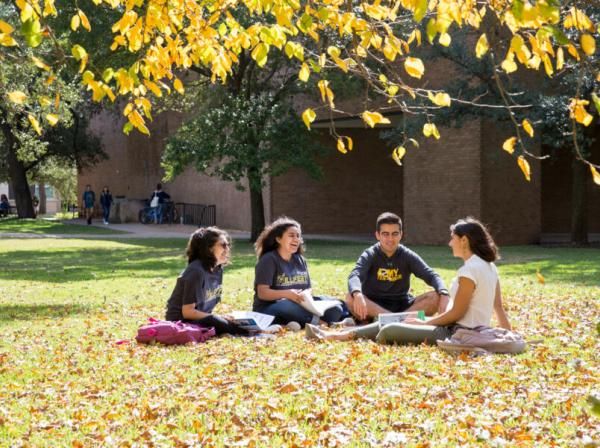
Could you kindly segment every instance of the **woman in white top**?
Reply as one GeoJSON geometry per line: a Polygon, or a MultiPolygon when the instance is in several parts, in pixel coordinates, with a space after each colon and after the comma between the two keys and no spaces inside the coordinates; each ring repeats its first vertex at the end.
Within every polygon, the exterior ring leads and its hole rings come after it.
{"type": "Polygon", "coordinates": [[[494,311],[500,327],[510,330],[511,326],[503,306],[498,274],[494,261],[498,259],[498,250],[490,234],[482,223],[472,218],[467,218],[458,221],[450,227],[451,237],[449,244],[454,256],[464,260],[464,265],[459,269],[450,291],[451,301],[445,312],[425,320],[410,318],[401,323],[392,323],[381,328],[378,322],[361,327],[334,332],[324,331],[314,326],[309,326],[306,331],[307,337],[331,340],[348,340],[356,338],[368,338],[384,343],[425,343],[435,344],[435,340],[442,340],[451,336],[459,328],[473,328],[481,326],[490,326],[491,318],[494,311]]]}

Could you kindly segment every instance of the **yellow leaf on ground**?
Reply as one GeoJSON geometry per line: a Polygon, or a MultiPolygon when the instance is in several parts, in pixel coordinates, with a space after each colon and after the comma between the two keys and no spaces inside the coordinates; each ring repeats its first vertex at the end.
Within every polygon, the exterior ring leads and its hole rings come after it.
{"type": "Polygon", "coordinates": [[[525,118],[522,122],[523,129],[524,129],[527,134],[531,137],[535,136],[534,135],[534,130],[530,122],[526,119],[525,118]]]}
{"type": "Polygon", "coordinates": [[[539,283],[541,284],[545,284],[545,279],[538,269],[536,272],[536,276],[539,283]]]}
{"type": "Polygon", "coordinates": [[[28,119],[33,128],[38,135],[40,135],[42,134],[42,130],[40,126],[38,121],[33,115],[29,114],[28,117],[28,119]]]}
{"type": "Polygon", "coordinates": [[[316,116],[316,114],[313,109],[309,108],[308,108],[303,112],[302,117],[303,121],[306,126],[309,130],[311,129],[310,124],[315,120],[316,116]]]}
{"type": "Polygon", "coordinates": [[[596,50],[596,43],[594,37],[589,34],[583,34],[580,39],[580,42],[582,50],[589,56],[593,56],[595,54],[596,50]]]}
{"type": "Polygon", "coordinates": [[[504,141],[502,148],[510,154],[513,154],[514,152],[517,139],[516,137],[512,137],[504,141]]]}
{"type": "Polygon", "coordinates": [[[476,47],[476,54],[477,58],[481,58],[486,54],[489,49],[489,45],[487,37],[485,33],[480,36],[480,37],[477,42],[476,47]]]}
{"type": "Polygon", "coordinates": [[[7,95],[10,102],[17,104],[22,104],[27,100],[27,96],[24,92],[18,91],[12,91],[14,92],[9,92],[7,95]]]}
{"type": "Polygon", "coordinates": [[[377,112],[364,111],[362,114],[363,121],[372,128],[377,124],[390,124],[390,120],[384,117],[384,116],[377,112]]]}
{"type": "Polygon", "coordinates": [[[598,185],[600,185],[600,174],[596,168],[594,166],[590,165],[590,169],[592,174],[594,183],[598,185]]]}
{"type": "Polygon", "coordinates": [[[528,162],[523,156],[519,156],[517,160],[519,166],[525,177],[527,181],[531,181],[531,173],[530,166],[528,162]]]}
{"type": "Polygon", "coordinates": [[[413,77],[419,79],[423,76],[425,69],[423,63],[420,59],[411,57],[407,57],[404,64],[405,69],[408,74],[413,77]]]}

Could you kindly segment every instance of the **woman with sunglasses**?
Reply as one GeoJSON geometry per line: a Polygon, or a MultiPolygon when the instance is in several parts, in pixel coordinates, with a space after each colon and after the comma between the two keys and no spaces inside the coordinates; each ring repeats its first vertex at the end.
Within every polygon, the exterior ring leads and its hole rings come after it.
{"type": "Polygon", "coordinates": [[[206,327],[214,327],[217,334],[249,335],[249,331],[235,324],[226,316],[221,316],[213,313],[214,308],[221,301],[223,272],[223,267],[229,262],[231,244],[229,235],[223,230],[216,227],[209,227],[196,230],[190,237],[186,251],[188,262],[186,269],[181,273],[177,279],[176,285],[167,303],[166,320],[173,321],[180,321],[197,324],[206,327]]]}
{"type": "Polygon", "coordinates": [[[295,220],[282,216],[266,227],[259,236],[255,245],[258,261],[255,268],[255,293],[253,307],[253,311],[275,316],[274,324],[286,325],[290,330],[298,330],[308,323],[318,324],[323,323],[329,324],[341,320],[344,312],[342,301],[336,301],[324,314],[320,319],[300,305],[306,299],[306,295],[312,295],[311,284],[306,261],[303,255],[303,243],[300,224],[295,220]]]}

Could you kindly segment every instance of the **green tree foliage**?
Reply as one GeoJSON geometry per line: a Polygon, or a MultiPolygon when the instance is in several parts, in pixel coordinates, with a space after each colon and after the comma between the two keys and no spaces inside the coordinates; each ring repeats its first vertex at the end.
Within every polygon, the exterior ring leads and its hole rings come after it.
{"type": "Polygon", "coordinates": [[[197,115],[187,120],[169,141],[163,156],[163,163],[168,177],[172,177],[182,172],[187,166],[193,166],[200,172],[236,183],[242,189],[246,178],[251,198],[252,220],[251,237],[254,241],[265,225],[262,196],[262,192],[267,176],[278,176],[293,167],[299,167],[316,176],[320,173],[314,158],[325,150],[301,124],[288,102],[279,98],[274,93],[257,90],[253,93],[247,92],[243,95],[225,91],[208,101],[197,115]]]}

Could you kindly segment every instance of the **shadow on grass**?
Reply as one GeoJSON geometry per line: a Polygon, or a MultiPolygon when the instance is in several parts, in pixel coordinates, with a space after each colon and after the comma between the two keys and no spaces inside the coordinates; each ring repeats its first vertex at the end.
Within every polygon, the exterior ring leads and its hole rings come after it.
{"type": "Polygon", "coordinates": [[[45,219],[32,219],[9,218],[0,220],[0,232],[11,233],[62,235],[76,234],[95,235],[103,235],[126,234],[129,232],[112,229],[108,229],[100,227],[75,224],[66,224],[59,221],[53,221],[45,219]]]}
{"type": "Polygon", "coordinates": [[[82,314],[88,314],[92,308],[88,305],[72,304],[60,304],[52,305],[36,304],[34,305],[0,305],[0,322],[6,321],[25,320],[32,320],[52,318],[62,318],[82,314]]]}

